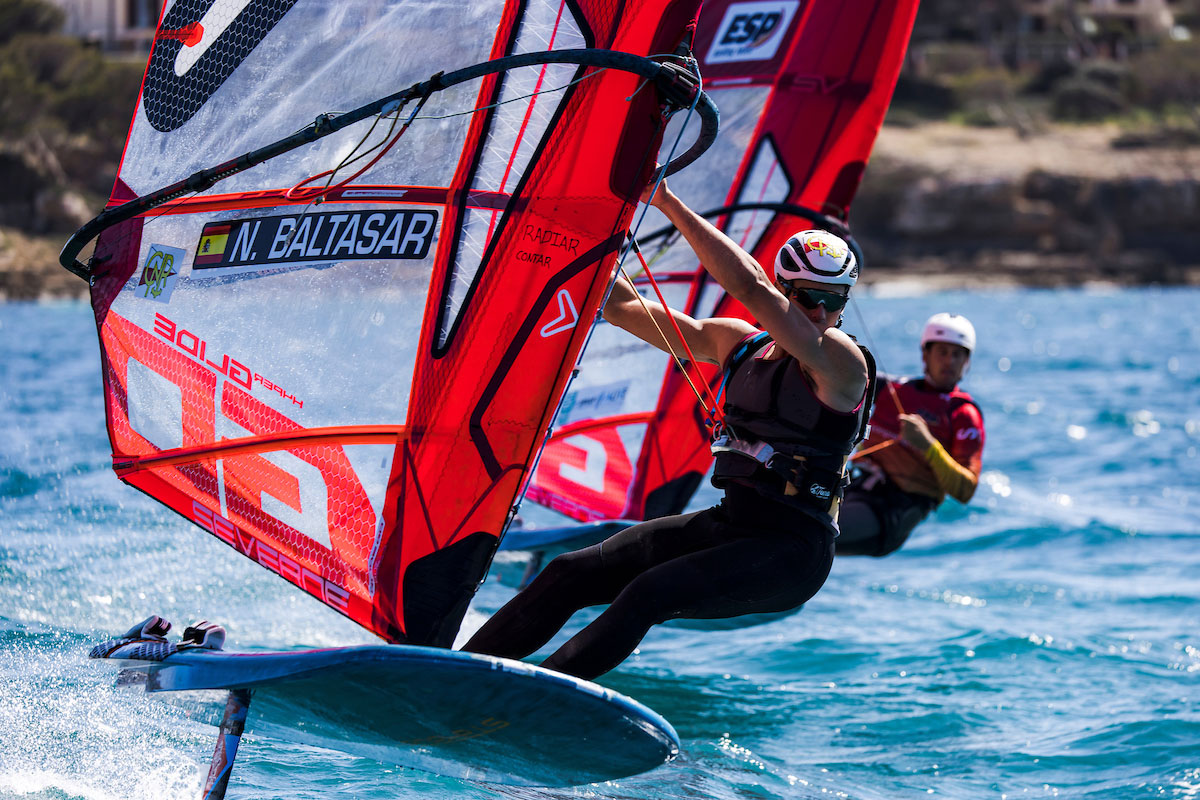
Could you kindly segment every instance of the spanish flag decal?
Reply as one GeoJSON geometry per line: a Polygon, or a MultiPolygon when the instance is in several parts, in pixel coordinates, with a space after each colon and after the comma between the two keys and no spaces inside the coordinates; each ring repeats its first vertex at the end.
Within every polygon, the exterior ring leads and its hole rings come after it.
{"type": "Polygon", "coordinates": [[[208,223],[203,228],[197,250],[194,265],[204,265],[218,263],[223,261],[232,224],[226,223],[208,223]]]}

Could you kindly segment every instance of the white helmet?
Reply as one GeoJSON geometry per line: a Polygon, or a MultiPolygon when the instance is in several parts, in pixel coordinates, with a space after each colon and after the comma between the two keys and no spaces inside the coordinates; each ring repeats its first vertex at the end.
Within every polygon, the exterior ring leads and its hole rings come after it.
{"type": "Polygon", "coordinates": [[[926,323],[922,334],[920,344],[923,349],[929,342],[944,342],[961,346],[969,352],[973,352],[976,344],[976,333],[972,324],[965,316],[943,312],[933,315],[926,323]]]}
{"type": "Polygon", "coordinates": [[[854,253],[843,239],[831,233],[821,230],[807,230],[794,234],[778,252],[775,262],[775,278],[787,280],[802,279],[833,285],[855,286],[859,273],[859,266],[854,253]]]}

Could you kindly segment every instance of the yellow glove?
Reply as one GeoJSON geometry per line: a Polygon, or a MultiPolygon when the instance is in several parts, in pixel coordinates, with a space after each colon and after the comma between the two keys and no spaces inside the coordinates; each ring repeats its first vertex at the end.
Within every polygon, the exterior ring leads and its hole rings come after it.
{"type": "Polygon", "coordinates": [[[940,487],[949,495],[965,505],[973,495],[977,487],[978,479],[974,473],[954,460],[938,441],[934,440],[923,453],[931,468],[940,487]]]}

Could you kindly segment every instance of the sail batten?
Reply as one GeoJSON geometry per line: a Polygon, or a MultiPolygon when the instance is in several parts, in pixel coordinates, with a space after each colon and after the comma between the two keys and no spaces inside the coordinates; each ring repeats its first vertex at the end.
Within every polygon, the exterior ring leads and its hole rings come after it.
{"type": "Polygon", "coordinates": [[[158,467],[164,467],[242,454],[277,450],[285,444],[291,447],[328,442],[335,442],[342,445],[363,444],[393,444],[406,435],[406,429],[402,426],[377,425],[302,429],[280,434],[243,437],[236,439],[228,439],[216,444],[190,448],[179,448],[161,451],[152,456],[130,456],[114,453],[114,468],[118,473],[158,467]]]}

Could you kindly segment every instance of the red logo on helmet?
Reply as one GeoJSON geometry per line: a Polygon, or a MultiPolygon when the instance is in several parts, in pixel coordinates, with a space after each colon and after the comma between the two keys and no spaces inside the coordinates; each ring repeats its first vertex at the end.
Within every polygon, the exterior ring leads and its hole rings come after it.
{"type": "Polygon", "coordinates": [[[841,259],[845,257],[847,253],[847,248],[839,244],[835,244],[819,237],[805,238],[804,245],[805,252],[811,252],[815,251],[819,253],[823,256],[841,259]]]}

